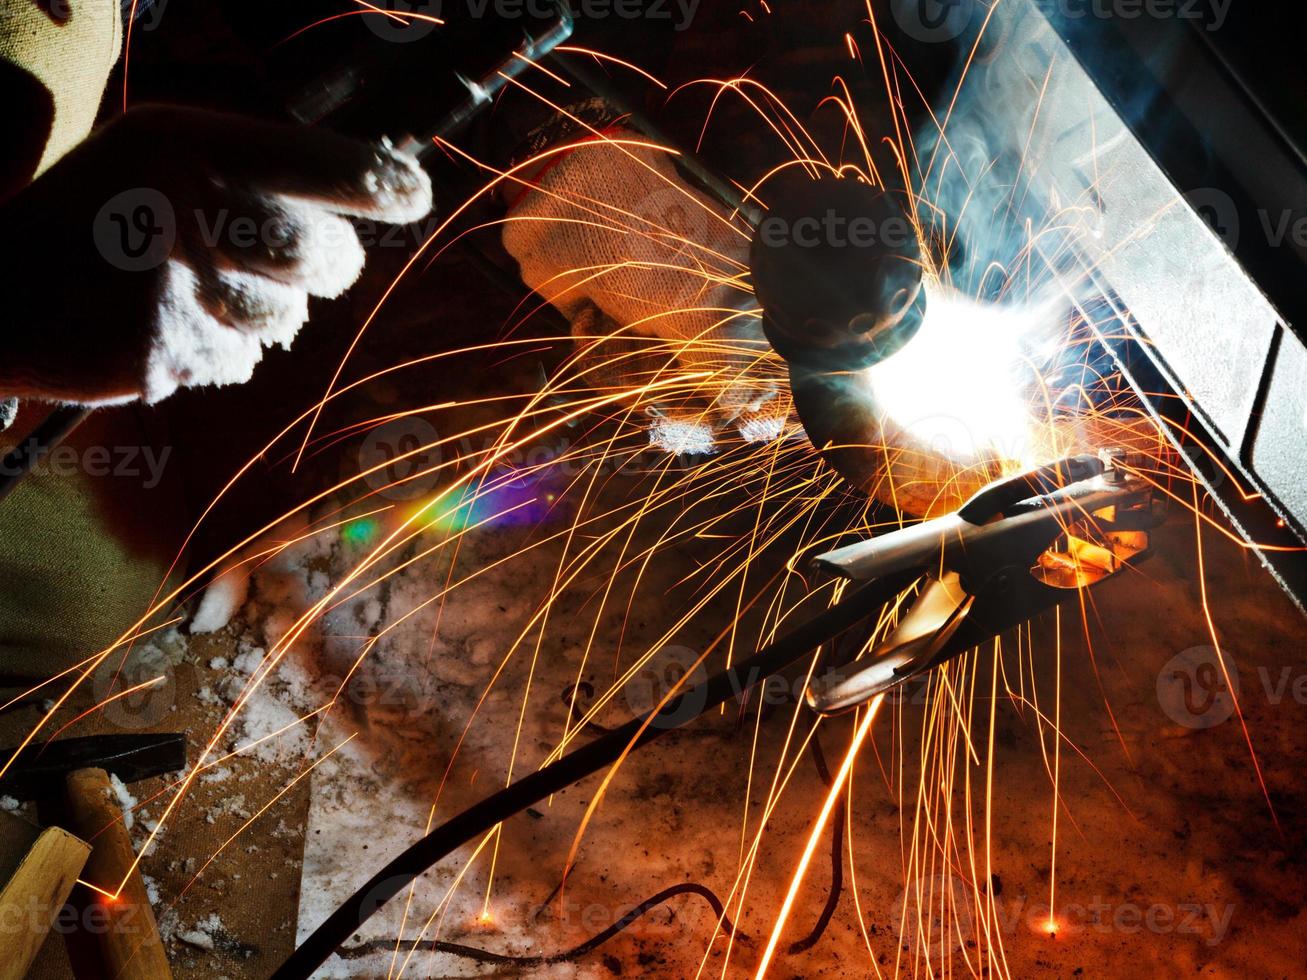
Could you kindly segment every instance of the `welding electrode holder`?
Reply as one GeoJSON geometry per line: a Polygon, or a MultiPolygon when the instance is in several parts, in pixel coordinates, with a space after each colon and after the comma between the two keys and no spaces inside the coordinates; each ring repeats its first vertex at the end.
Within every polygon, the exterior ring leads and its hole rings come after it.
{"type": "MultiPolygon", "coordinates": [[[[896,571],[882,564],[839,601],[764,648],[644,716],[613,729],[455,815],[394,858],[327,917],[273,975],[273,980],[306,980],[368,918],[444,857],[534,804],[594,774],[718,706],[745,694],[768,678],[789,668],[811,651],[838,638],[876,614],[921,577],[920,562],[907,561],[896,571]]],[[[963,510],[979,530],[999,526],[1009,548],[1022,537],[1008,521],[1026,521],[1016,527],[1053,520],[1051,528],[1040,523],[1041,548],[1057,538],[1070,512],[1130,505],[1145,486],[1130,478],[1116,455],[1103,460],[1080,456],[997,483],[976,496],[963,510]]],[[[829,562],[860,557],[852,548],[826,556],[829,562]]],[[[852,547],[858,549],[894,538],[890,535],[852,547]]],[[[858,579],[857,565],[848,565],[848,577],[858,579]]]]}
{"type": "Polygon", "coordinates": [[[958,512],[824,554],[813,563],[819,570],[854,581],[872,582],[908,575],[924,579],[918,596],[892,630],[853,665],[829,665],[812,681],[805,695],[811,709],[826,716],[853,709],[1061,603],[1081,588],[1088,588],[1149,555],[1149,533],[1164,517],[1151,486],[1131,471],[1130,456],[1116,449],[1098,454],[1075,456],[995,482],[978,493],[958,512]]]}
{"type": "Polygon", "coordinates": [[[839,603],[823,610],[782,637],[692,689],[688,689],[648,714],[634,719],[577,748],[453,816],[391,860],[325,919],[272,975],[272,980],[306,980],[372,915],[443,858],[517,814],[576,783],[607,768],[672,731],[679,730],[707,712],[752,690],[768,678],[789,668],[814,649],[865,620],[912,583],[912,577],[894,576],[850,590],[839,603]]]}

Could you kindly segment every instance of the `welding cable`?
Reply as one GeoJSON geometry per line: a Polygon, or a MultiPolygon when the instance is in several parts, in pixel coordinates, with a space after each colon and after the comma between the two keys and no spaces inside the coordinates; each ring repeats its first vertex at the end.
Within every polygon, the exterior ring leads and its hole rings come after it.
{"type": "Polygon", "coordinates": [[[868,584],[752,656],[673,700],[659,711],[631,721],[594,740],[454,816],[392,860],[339,906],[272,974],[272,980],[306,980],[381,907],[446,856],[529,807],[616,763],[625,753],[635,751],[758,685],[892,600],[919,577],[915,570],[868,584]]]}
{"type": "MultiPolygon", "coordinates": [[[[635,906],[609,927],[575,947],[558,953],[521,956],[497,953],[462,944],[433,940],[419,941],[414,948],[427,951],[444,953],[480,962],[525,967],[557,964],[581,958],[614,938],[650,911],[670,900],[685,894],[693,894],[702,897],[711,907],[714,914],[721,922],[723,932],[729,936],[735,935],[735,927],[727,916],[726,909],[718,896],[704,885],[696,882],[688,882],[671,886],[635,906]]],[[[400,944],[394,939],[378,939],[340,952],[341,957],[347,961],[380,952],[393,953],[400,944]]],[[[737,938],[745,940],[741,933],[737,938]]]]}
{"type": "Polygon", "coordinates": [[[0,464],[0,502],[6,498],[41,459],[45,455],[54,449],[89,416],[91,410],[77,405],[65,405],[55,409],[19,444],[6,454],[0,464]]]}

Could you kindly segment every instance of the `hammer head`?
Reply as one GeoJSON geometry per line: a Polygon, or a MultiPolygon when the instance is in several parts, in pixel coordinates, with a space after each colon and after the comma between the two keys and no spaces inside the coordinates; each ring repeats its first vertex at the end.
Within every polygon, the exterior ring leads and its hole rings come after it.
{"type": "MultiPolygon", "coordinates": [[[[74,771],[90,768],[102,769],[128,783],[181,770],[186,766],[186,737],[180,733],[159,734],[125,734],[74,738],[45,743],[33,742],[19,752],[0,781],[0,794],[23,800],[30,800],[60,791],[66,776],[74,771]]],[[[7,761],[14,756],[15,749],[0,750],[0,759],[7,761]]]]}

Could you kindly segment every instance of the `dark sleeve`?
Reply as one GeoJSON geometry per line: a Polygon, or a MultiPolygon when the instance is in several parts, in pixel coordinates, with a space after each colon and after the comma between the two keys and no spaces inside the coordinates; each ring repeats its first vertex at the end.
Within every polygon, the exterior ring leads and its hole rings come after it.
{"type": "Polygon", "coordinates": [[[12,197],[31,182],[42,157],[53,127],[55,107],[53,97],[41,82],[22,68],[0,58],[0,106],[4,107],[5,150],[0,155],[0,204],[12,197]]]}

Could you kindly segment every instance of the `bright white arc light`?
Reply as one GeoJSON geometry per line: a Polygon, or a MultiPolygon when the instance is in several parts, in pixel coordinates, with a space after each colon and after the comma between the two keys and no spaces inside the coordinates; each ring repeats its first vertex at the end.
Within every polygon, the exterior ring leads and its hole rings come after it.
{"type": "Polygon", "coordinates": [[[1036,375],[1028,353],[1063,320],[1054,304],[1018,306],[980,302],[935,283],[927,283],[927,315],[918,333],[904,348],[868,371],[872,393],[883,418],[938,455],[963,464],[991,454],[1025,464],[1034,462],[1033,421],[1029,406],[1030,387],[1036,375]]]}

